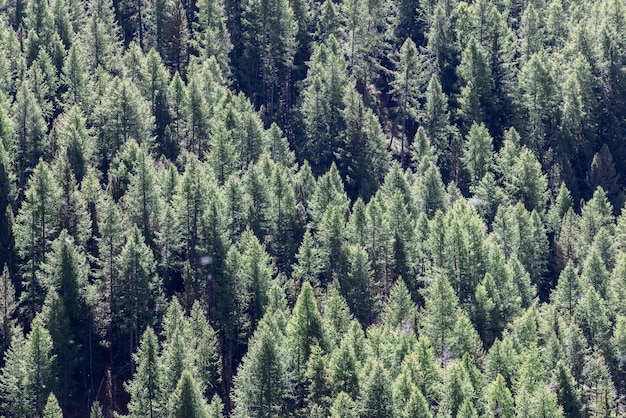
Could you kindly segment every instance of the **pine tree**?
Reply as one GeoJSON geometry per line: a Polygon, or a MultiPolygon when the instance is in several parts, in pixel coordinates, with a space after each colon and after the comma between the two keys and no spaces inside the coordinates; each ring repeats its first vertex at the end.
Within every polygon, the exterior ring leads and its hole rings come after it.
{"type": "Polygon", "coordinates": [[[162,389],[164,393],[171,394],[175,389],[177,383],[185,370],[191,371],[192,375],[198,376],[195,367],[193,353],[189,343],[192,337],[189,333],[189,329],[186,325],[186,319],[183,312],[182,307],[176,298],[173,298],[163,318],[163,332],[165,339],[161,356],[163,365],[162,389]]]}
{"type": "MultiPolygon", "coordinates": [[[[91,130],[87,128],[85,118],[78,106],[74,106],[69,109],[65,115],[61,132],[64,149],[64,153],[66,154],[68,161],[77,183],[81,183],[86,174],[94,152],[93,145],[93,139],[91,130]]],[[[66,173],[60,173],[66,175],[66,173]]]]}
{"type": "Polygon", "coordinates": [[[188,323],[188,334],[193,336],[194,363],[198,376],[199,384],[203,392],[207,399],[217,396],[219,385],[221,378],[221,362],[220,349],[218,335],[208,321],[199,303],[196,301],[192,307],[188,323]]]}
{"type": "Polygon", "coordinates": [[[92,404],[90,412],[90,418],[104,418],[104,415],[102,411],[102,407],[99,401],[96,401],[92,404]]]}
{"type": "Polygon", "coordinates": [[[177,151],[178,143],[174,143],[171,136],[171,132],[168,131],[168,127],[171,122],[171,117],[170,110],[168,106],[168,85],[170,76],[164,64],[160,55],[152,48],[146,56],[145,63],[145,70],[141,82],[141,89],[151,105],[151,112],[155,119],[155,130],[157,150],[161,154],[172,160],[177,156],[177,151]]]}
{"type": "Polygon", "coordinates": [[[55,33],[54,18],[50,9],[48,2],[42,1],[34,1],[27,4],[25,20],[24,18],[25,30],[31,39],[34,37],[37,41],[31,40],[31,42],[35,42],[35,45],[30,46],[30,50],[36,52],[30,57],[34,58],[39,51],[39,47],[49,48],[53,37],[53,33],[55,33]]]}
{"type": "Polygon", "coordinates": [[[600,229],[604,227],[608,232],[612,234],[614,230],[614,223],[613,208],[602,188],[598,187],[594,192],[593,196],[581,209],[581,217],[579,227],[579,248],[577,255],[582,259],[586,257],[587,253],[600,229]]]}
{"type": "Polygon", "coordinates": [[[335,399],[330,409],[330,418],[355,418],[358,416],[357,407],[354,402],[352,398],[348,394],[344,392],[340,392],[335,399]]]}
{"type": "Polygon", "coordinates": [[[395,284],[391,289],[390,294],[382,315],[382,319],[385,324],[394,327],[405,327],[413,322],[413,317],[415,314],[415,307],[411,299],[411,296],[407,287],[402,278],[398,278],[395,284]]]}
{"type": "Polygon", "coordinates": [[[291,69],[297,46],[296,39],[298,27],[291,4],[285,0],[254,0],[244,4],[244,24],[246,28],[245,35],[243,56],[248,59],[253,68],[251,80],[244,77],[240,78],[244,84],[248,82],[250,86],[249,95],[257,98],[256,103],[265,105],[267,116],[271,119],[285,114],[292,104],[290,96],[291,82],[291,69]]]}
{"type": "Polygon", "coordinates": [[[325,301],[322,305],[323,311],[323,319],[326,338],[330,348],[336,348],[347,331],[351,321],[353,319],[348,306],[345,300],[340,293],[338,287],[337,282],[333,282],[328,289],[325,301]]]}
{"type": "Polygon", "coordinates": [[[575,308],[582,296],[582,290],[578,275],[572,263],[570,261],[561,273],[558,280],[557,286],[550,296],[551,302],[556,308],[567,312],[570,317],[574,315],[575,308]]]}
{"type": "Polygon", "coordinates": [[[521,34],[521,43],[520,48],[523,62],[527,62],[533,54],[538,53],[542,47],[542,31],[540,19],[537,10],[532,3],[525,8],[521,18],[521,24],[519,29],[521,34]]]}
{"type": "MultiPolygon", "coordinates": [[[[454,84],[458,81],[455,71],[458,62],[457,53],[453,39],[454,34],[452,28],[452,23],[450,18],[452,2],[448,3],[440,3],[428,2],[432,6],[429,10],[428,17],[429,29],[426,37],[428,41],[426,51],[430,61],[428,64],[430,72],[435,73],[441,82],[443,92],[449,95],[452,93],[454,84]]],[[[416,7],[416,12],[420,9],[416,7]]]]}
{"type": "Polygon", "coordinates": [[[443,93],[441,83],[434,73],[427,86],[424,109],[421,115],[422,126],[424,130],[425,137],[431,144],[440,166],[444,172],[452,176],[453,170],[451,158],[452,156],[450,140],[451,127],[450,126],[450,115],[448,111],[448,97],[443,93]]]}
{"type": "Polygon", "coordinates": [[[88,268],[85,256],[69,235],[63,230],[60,235],[52,244],[52,250],[48,255],[42,269],[41,280],[48,292],[42,311],[41,316],[54,344],[54,351],[56,358],[56,363],[59,369],[59,381],[57,393],[62,406],[66,408],[70,406],[72,395],[77,389],[77,380],[84,377],[82,371],[88,369],[87,363],[88,355],[87,351],[92,343],[90,332],[90,310],[88,274],[88,268]]]}
{"type": "Polygon", "coordinates": [[[273,216],[271,216],[271,233],[270,250],[275,260],[278,270],[286,273],[290,272],[291,263],[293,259],[295,251],[295,243],[294,237],[296,205],[293,185],[290,171],[286,168],[280,166],[276,166],[273,171],[271,182],[271,204],[274,209],[273,216]]]}
{"type": "Polygon", "coordinates": [[[490,114],[493,103],[493,80],[490,68],[484,50],[480,45],[473,37],[463,52],[461,62],[458,68],[459,76],[463,83],[459,100],[460,104],[460,111],[468,128],[474,123],[482,123],[487,122],[487,116],[490,114]]]}
{"type": "MultiPolygon", "coordinates": [[[[184,141],[188,152],[192,152],[197,154],[198,158],[203,158],[207,148],[210,132],[208,117],[207,112],[208,107],[201,88],[199,75],[193,74],[190,78],[186,91],[187,95],[186,108],[185,113],[187,117],[186,125],[188,138],[184,141]]],[[[224,133],[220,132],[222,136],[221,141],[226,139],[224,133]]]]}
{"type": "Polygon", "coordinates": [[[101,160],[100,164],[103,169],[108,169],[109,164],[123,145],[133,138],[139,145],[143,145],[150,149],[153,142],[154,117],[150,113],[150,108],[148,103],[141,95],[134,83],[127,79],[122,80],[115,78],[109,85],[104,98],[94,111],[96,120],[95,124],[99,131],[98,140],[98,149],[101,160]]]}
{"type": "Polygon", "coordinates": [[[230,175],[236,173],[237,148],[231,133],[226,128],[223,123],[218,122],[213,129],[211,137],[211,147],[207,157],[208,162],[215,174],[219,185],[223,185],[230,175]]]}
{"type": "Polygon", "coordinates": [[[60,157],[53,168],[61,191],[60,197],[59,228],[67,230],[68,234],[80,247],[85,248],[92,235],[91,233],[92,221],[89,217],[89,213],[84,195],[80,192],[68,155],[60,157]]]}
{"type": "Polygon", "coordinates": [[[538,155],[545,150],[548,144],[546,141],[553,136],[556,124],[558,96],[557,85],[554,80],[552,67],[544,50],[532,55],[520,72],[519,77],[520,102],[523,108],[526,121],[526,129],[530,148],[538,155]]]}
{"type": "Polygon", "coordinates": [[[339,37],[340,17],[337,8],[332,0],[325,0],[321,6],[320,17],[317,23],[317,26],[315,34],[317,39],[321,42],[326,41],[330,36],[339,37]]]}
{"type": "Polygon", "coordinates": [[[208,407],[207,414],[208,414],[208,418],[222,418],[224,415],[224,405],[222,401],[219,397],[218,395],[214,395],[211,402],[208,407]]]}
{"type": "Polygon", "coordinates": [[[344,186],[340,175],[336,165],[333,163],[328,171],[318,179],[314,192],[309,199],[309,209],[315,225],[318,227],[328,207],[335,206],[345,213],[348,209],[348,198],[344,190],[344,186]]]}
{"type": "Polygon", "coordinates": [[[358,365],[357,360],[355,357],[354,348],[350,346],[350,343],[345,336],[338,347],[332,354],[329,364],[330,373],[330,379],[334,393],[346,393],[355,399],[360,394],[360,386],[359,377],[357,369],[358,365]]]}
{"type": "Polygon", "coordinates": [[[444,378],[443,397],[442,408],[447,411],[452,416],[458,416],[462,406],[465,401],[473,399],[476,395],[468,373],[465,369],[460,361],[454,361],[446,366],[444,378]]]}
{"type": "Polygon", "coordinates": [[[403,409],[403,413],[402,417],[405,418],[419,417],[428,418],[432,418],[432,415],[429,409],[428,403],[423,395],[419,390],[420,389],[415,388],[412,392],[406,404],[403,409]]]}
{"type": "Polygon", "coordinates": [[[327,208],[319,226],[318,241],[319,239],[319,252],[321,260],[322,270],[325,275],[325,281],[330,282],[334,276],[341,277],[348,273],[348,249],[346,239],[346,229],[344,217],[341,209],[333,205],[327,208]]]}
{"type": "Polygon", "coordinates": [[[240,239],[239,245],[242,256],[241,261],[241,270],[239,274],[241,278],[241,285],[244,290],[242,299],[248,321],[249,333],[251,334],[265,313],[265,309],[268,301],[268,292],[272,275],[272,268],[271,261],[263,246],[249,228],[244,233],[240,239]]]}
{"type": "Polygon", "coordinates": [[[120,47],[121,31],[115,18],[115,14],[112,0],[89,0],[88,11],[90,18],[87,24],[88,29],[84,35],[85,39],[84,44],[89,47],[87,51],[88,62],[93,70],[100,67],[106,70],[116,69],[119,63],[119,57],[121,54],[120,47]]]}
{"type": "Polygon", "coordinates": [[[583,390],[587,403],[587,407],[592,416],[611,416],[616,406],[616,392],[604,357],[599,353],[596,348],[584,359],[583,376],[583,390]]]}
{"type": "Polygon", "coordinates": [[[4,110],[4,97],[0,92],[0,190],[2,190],[0,197],[0,208],[0,250],[0,266],[7,264],[12,272],[15,268],[15,253],[13,231],[13,206],[15,202],[16,194],[16,177],[12,169],[12,159],[11,154],[6,147],[10,146],[10,142],[9,130],[11,129],[8,118],[4,110]]]}
{"type": "Polygon", "coordinates": [[[503,171],[503,179],[505,192],[515,200],[521,201],[528,211],[536,210],[539,213],[544,214],[547,197],[547,178],[542,172],[540,163],[530,150],[524,147],[517,156],[516,161],[510,168],[508,172],[503,171]]]}
{"type": "Polygon", "coordinates": [[[132,223],[139,228],[145,241],[150,247],[154,247],[154,243],[159,229],[159,219],[158,215],[161,210],[161,203],[159,186],[157,180],[157,174],[155,168],[155,163],[145,147],[142,147],[138,154],[134,164],[133,174],[131,175],[127,191],[124,197],[124,201],[127,215],[132,223]]]}
{"type": "Polygon", "coordinates": [[[169,19],[167,19],[167,25],[165,38],[167,41],[164,60],[172,73],[186,74],[186,69],[189,56],[188,52],[189,32],[189,27],[187,14],[182,1],[177,0],[173,0],[173,4],[169,7],[169,19]]]}
{"type": "Polygon", "coordinates": [[[585,261],[581,276],[581,283],[587,286],[591,285],[599,294],[603,299],[608,300],[610,295],[609,280],[609,272],[607,271],[605,263],[595,246],[591,248],[591,249],[585,261]]]}

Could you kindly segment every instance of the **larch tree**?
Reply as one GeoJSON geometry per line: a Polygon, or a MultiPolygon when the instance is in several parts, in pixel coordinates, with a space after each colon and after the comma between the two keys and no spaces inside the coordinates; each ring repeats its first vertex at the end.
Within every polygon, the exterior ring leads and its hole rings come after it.
{"type": "Polygon", "coordinates": [[[234,399],[235,407],[233,413],[235,417],[264,417],[280,415],[286,411],[287,406],[286,399],[290,391],[283,344],[284,336],[279,330],[273,328],[268,318],[260,323],[249,344],[249,349],[242,361],[234,383],[234,399]]]}
{"type": "Polygon", "coordinates": [[[135,417],[146,416],[150,418],[156,418],[165,416],[165,400],[166,394],[162,393],[163,381],[163,376],[161,360],[159,357],[159,344],[156,336],[151,327],[148,327],[144,333],[140,344],[137,351],[134,355],[134,362],[137,364],[135,373],[133,377],[129,382],[125,383],[125,389],[130,395],[130,401],[128,407],[130,417],[135,417]]]}
{"type": "Polygon", "coordinates": [[[253,69],[247,83],[251,88],[250,95],[257,98],[256,103],[265,106],[267,115],[271,120],[286,115],[294,100],[290,97],[291,81],[291,74],[295,52],[296,54],[298,26],[291,3],[285,0],[255,0],[244,3],[244,24],[246,28],[243,55],[249,59],[253,69]]]}
{"type": "Polygon", "coordinates": [[[128,355],[131,356],[139,342],[140,336],[148,325],[154,324],[155,318],[153,311],[159,312],[161,308],[161,290],[159,280],[155,273],[155,264],[152,252],[145,243],[140,231],[137,227],[133,227],[126,233],[126,243],[120,255],[119,269],[120,273],[118,291],[114,301],[115,307],[113,320],[120,328],[124,336],[124,340],[128,342],[129,351],[128,355]]]}
{"type": "Polygon", "coordinates": [[[57,380],[55,363],[56,357],[53,353],[53,343],[50,334],[44,326],[40,317],[36,317],[33,321],[31,327],[31,331],[27,337],[25,347],[25,356],[27,373],[24,384],[25,384],[28,402],[27,411],[30,411],[25,415],[39,416],[43,411],[48,396],[54,387],[57,380]]]}
{"type": "Polygon", "coordinates": [[[316,300],[311,286],[309,282],[304,282],[297,300],[291,317],[287,325],[286,336],[288,349],[291,355],[293,366],[297,380],[302,381],[311,352],[313,345],[325,346],[322,318],[318,310],[316,300]]]}
{"type": "Polygon", "coordinates": [[[228,76],[230,73],[230,64],[228,55],[232,51],[233,46],[230,40],[230,35],[227,29],[225,15],[224,6],[220,0],[204,0],[197,3],[199,4],[196,13],[196,18],[192,25],[193,27],[193,38],[192,43],[195,49],[200,55],[200,57],[206,59],[212,56],[216,58],[223,76],[228,76]]]}
{"type": "Polygon", "coordinates": [[[346,106],[343,113],[345,124],[345,129],[342,142],[338,151],[339,168],[345,183],[348,195],[353,199],[358,196],[366,200],[370,198],[381,183],[389,165],[389,156],[385,147],[385,137],[375,114],[365,106],[360,96],[353,88],[348,88],[344,100],[346,106]]]}
{"type": "Polygon", "coordinates": [[[17,162],[18,172],[20,173],[19,184],[22,185],[26,184],[27,176],[30,171],[36,166],[38,161],[43,155],[46,145],[47,126],[43,117],[41,107],[37,102],[36,98],[31,89],[30,83],[25,80],[21,84],[16,96],[12,109],[15,131],[15,138],[17,149],[17,162]]]}
{"type": "Polygon", "coordinates": [[[88,280],[88,267],[85,255],[73,241],[72,237],[64,230],[52,244],[52,251],[48,254],[46,262],[43,266],[40,279],[48,293],[42,310],[41,317],[53,341],[59,380],[57,392],[61,405],[66,408],[71,406],[72,394],[76,391],[79,379],[84,378],[83,370],[89,370],[88,361],[89,355],[93,354],[90,349],[92,343],[91,314],[92,297],[88,280]]]}
{"type": "Polygon", "coordinates": [[[513,418],[515,415],[513,398],[509,389],[502,375],[498,375],[494,381],[487,387],[485,392],[486,414],[490,417],[494,417],[513,418]]]}
{"type": "Polygon", "coordinates": [[[387,371],[380,362],[375,362],[363,384],[363,389],[361,397],[363,402],[363,409],[366,416],[374,418],[390,418],[396,416],[393,407],[391,387],[387,371]]]}
{"type": "Polygon", "coordinates": [[[5,363],[0,373],[0,392],[2,400],[2,412],[10,416],[26,416],[29,409],[28,400],[29,395],[26,387],[28,374],[28,366],[26,358],[26,341],[21,327],[15,327],[12,331],[12,337],[11,344],[5,353],[4,360],[5,363]]]}
{"type": "Polygon", "coordinates": [[[24,201],[16,219],[15,232],[16,243],[20,256],[26,261],[23,265],[23,283],[25,291],[21,295],[22,300],[27,311],[32,319],[44,300],[41,290],[41,284],[37,278],[46,254],[50,248],[50,244],[58,232],[58,202],[60,194],[58,188],[50,170],[45,162],[41,161],[36,167],[29,181],[24,201]]]}
{"type": "Polygon", "coordinates": [[[392,95],[398,106],[398,126],[401,143],[401,149],[400,156],[402,162],[404,159],[405,151],[409,146],[408,129],[417,119],[419,107],[420,82],[419,75],[421,67],[419,59],[419,55],[415,43],[409,38],[407,38],[400,49],[398,67],[394,75],[394,80],[391,84],[393,88],[392,95]]]}
{"type": "Polygon", "coordinates": [[[55,395],[51,392],[46,402],[45,407],[43,411],[42,418],[63,418],[62,410],[57,399],[55,395]]]}
{"type": "Polygon", "coordinates": [[[331,36],[326,42],[318,46],[313,52],[304,84],[305,85],[302,95],[300,111],[306,132],[306,142],[299,147],[309,161],[313,172],[318,175],[327,171],[334,159],[334,152],[339,148],[341,136],[345,129],[345,122],[343,114],[345,92],[348,85],[347,65],[339,44],[335,37],[331,36]]]}
{"type": "Polygon", "coordinates": [[[206,401],[203,397],[196,381],[193,376],[188,370],[184,370],[176,386],[176,390],[172,394],[169,400],[168,405],[169,415],[184,418],[208,418],[208,406],[206,401]]]}
{"type": "Polygon", "coordinates": [[[424,292],[425,307],[422,313],[423,317],[422,324],[424,333],[436,348],[437,355],[441,356],[442,364],[446,349],[449,349],[449,339],[454,325],[456,321],[456,311],[459,305],[458,299],[453,289],[446,278],[443,273],[435,273],[434,277],[432,277],[424,292]]]}

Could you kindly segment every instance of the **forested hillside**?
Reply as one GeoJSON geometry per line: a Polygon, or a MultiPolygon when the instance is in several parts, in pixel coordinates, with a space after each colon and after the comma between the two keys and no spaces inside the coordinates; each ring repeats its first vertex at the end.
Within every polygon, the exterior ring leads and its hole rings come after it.
{"type": "Polygon", "coordinates": [[[613,417],[626,413],[626,218],[623,212],[626,169],[626,4],[621,0],[19,0],[0,0],[0,371],[0,417],[266,418],[271,417],[455,417],[613,417]]]}

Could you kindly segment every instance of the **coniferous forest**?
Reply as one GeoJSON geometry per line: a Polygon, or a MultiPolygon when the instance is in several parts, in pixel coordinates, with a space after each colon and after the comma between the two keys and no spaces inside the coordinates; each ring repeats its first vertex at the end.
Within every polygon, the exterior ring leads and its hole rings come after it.
{"type": "Polygon", "coordinates": [[[80,417],[215,418],[324,417],[341,418],[615,417],[626,414],[626,55],[626,2],[620,0],[48,0],[0,0],[0,417],[80,417]]]}

